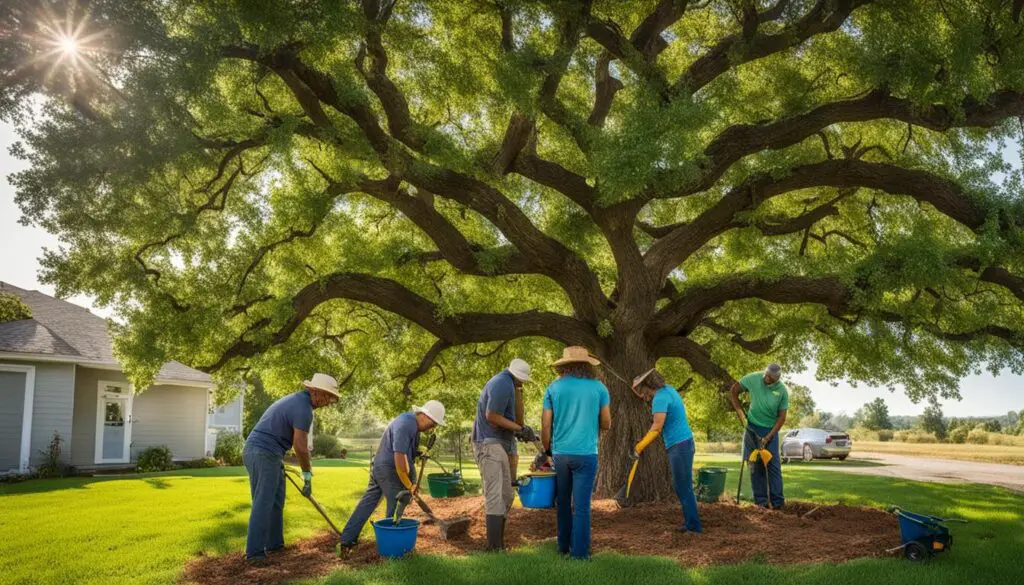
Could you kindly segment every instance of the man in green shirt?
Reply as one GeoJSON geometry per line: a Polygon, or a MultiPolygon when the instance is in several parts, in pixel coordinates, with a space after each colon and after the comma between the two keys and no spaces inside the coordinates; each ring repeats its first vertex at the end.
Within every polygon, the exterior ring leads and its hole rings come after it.
{"type": "Polygon", "coordinates": [[[778,432],[785,422],[788,408],[789,397],[787,388],[781,381],[781,367],[777,364],[770,364],[763,373],[757,372],[746,375],[732,386],[730,400],[744,427],[744,461],[748,460],[750,453],[756,449],[768,449],[772,456],[767,466],[758,461],[750,465],[750,479],[756,505],[780,509],[784,504],[783,483],[779,450],[778,432]],[[741,392],[749,392],[751,397],[750,409],[744,413],[738,398],[741,392]]]}

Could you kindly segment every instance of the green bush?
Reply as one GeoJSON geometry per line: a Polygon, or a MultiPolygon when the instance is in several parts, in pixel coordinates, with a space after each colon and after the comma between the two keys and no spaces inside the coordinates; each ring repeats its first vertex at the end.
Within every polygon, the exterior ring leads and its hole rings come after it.
{"type": "Polygon", "coordinates": [[[877,430],[878,440],[882,442],[888,442],[893,440],[894,436],[894,431],[890,429],[882,429],[878,431],[877,430]]]}
{"type": "Polygon", "coordinates": [[[177,465],[178,468],[184,469],[209,468],[218,467],[220,464],[214,457],[204,457],[202,458],[179,462],[177,465]]]}
{"type": "Polygon", "coordinates": [[[894,440],[907,443],[935,443],[939,442],[934,434],[918,430],[903,430],[894,432],[894,440]]]}
{"type": "Polygon", "coordinates": [[[43,457],[43,461],[36,469],[37,476],[43,478],[52,478],[64,475],[64,465],[60,462],[60,457],[62,450],[61,444],[64,442],[61,438],[58,432],[54,431],[52,438],[47,448],[39,451],[43,457]]]}
{"type": "Polygon", "coordinates": [[[971,431],[965,426],[961,425],[954,428],[949,434],[949,438],[950,442],[958,444],[962,444],[967,441],[968,433],[971,431]]]}
{"type": "Polygon", "coordinates": [[[241,434],[237,432],[218,432],[214,454],[214,458],[229,466],[238,466],[243,464],[243,458],[244,440],[241,434]]]}
{"type": "Polygon", "coordinates": [[[146,472],[167,471],[175,468],[172,458],[171,450],[165,445],[149,447],[142,451],[138,458],[136,468],[138,472],[146,472]]]}
{"type": "Polygon", "coordinates": [[[967,443],[976,444],[989,444],[989,433],[981,428],[971,429],[966,438],[967,443]]]}
{"type": "Polygon", "coordinates": [[[347,455],[347,450],[342,447],[339,439],[333,435],[326,434],[315,435],[313,439],[313,444],[312,455],[327,458],[345,458],[347,455]]]}

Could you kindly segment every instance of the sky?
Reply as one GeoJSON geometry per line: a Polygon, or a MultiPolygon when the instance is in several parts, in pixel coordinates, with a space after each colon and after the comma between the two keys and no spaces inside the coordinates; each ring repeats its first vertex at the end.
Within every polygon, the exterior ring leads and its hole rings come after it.
{"type": "MultiPolygon", "coordinates": [[[[12,127],[0,122],[0,230],[0,280],[22,288],[54,294],[53,287],[38,282],[39,260],[44,248],[57,248],[60,240],[38,227],[24,226],[17,221],[22,214],[14,201],[14,190],[7,180],[8,175],[25,167],[25,163],[11,157],[7,149],[18,139],[12,127]]],[[[1024,377],[1006,374],[996,377],[986,375],[966,377],[961,384],[961,401],[942,400],[944,413],[953,416],[984,416],[1005,414],[1009,410],[1024,411],[1024,377]]],[[[899,388],[895,393],[886,389],[861,386],[854,388],[848,383],[842,381],[835,388],[831,383],[815,381],[813,362],[808,371],[791,375],[791,379],[808,387],[819,409],[830,412],[852,414],[865,403],[879,397],[885,399],[892,415],[918,415],[925,405],[912,403],[899,388]]],[[[76,296],[67,300],[110,318],[110,312],[95,306],[90,297],[76,296]]]]}

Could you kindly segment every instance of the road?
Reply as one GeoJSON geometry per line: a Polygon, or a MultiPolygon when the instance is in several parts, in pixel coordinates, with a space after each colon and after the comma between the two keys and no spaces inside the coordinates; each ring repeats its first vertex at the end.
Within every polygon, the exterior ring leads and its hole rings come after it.
{"type": "Polygon", "coordinates": [[[818,469],[902,478],[912,480],[950,483],[962,483],[967,482],[1001,486],[1024,493],[1024,466],[917,457],[885,453],[855,452],[851,456],[851,460],[863,460],[883,464],[878,466],[863,466],[823,465],[818,469]]]}

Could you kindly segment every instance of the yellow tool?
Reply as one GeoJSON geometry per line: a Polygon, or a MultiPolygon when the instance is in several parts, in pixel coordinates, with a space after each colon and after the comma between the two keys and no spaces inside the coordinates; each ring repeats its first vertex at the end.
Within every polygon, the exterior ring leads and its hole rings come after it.
{"type": "Polygon", "coordinates": [[[749,461],[751,463],[755,462],[760,458],[763,464],[766,465],[770,462],[773,456],[769,450],[765,449],[755,449],[750,452],[749,461]]]}
{"type": "Polygon", "coordinates": [[[638,467],[639,459],[638,459],[633,462],[627,481],[626,494],[624,495],[628,498],[635,475],[638,467]]]}

